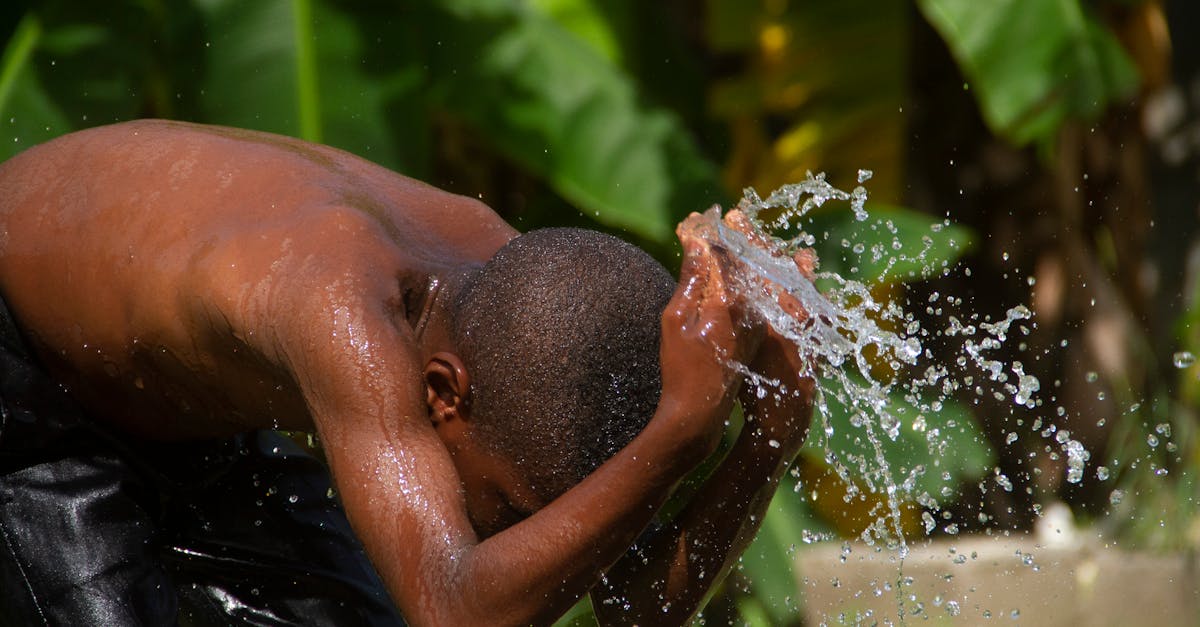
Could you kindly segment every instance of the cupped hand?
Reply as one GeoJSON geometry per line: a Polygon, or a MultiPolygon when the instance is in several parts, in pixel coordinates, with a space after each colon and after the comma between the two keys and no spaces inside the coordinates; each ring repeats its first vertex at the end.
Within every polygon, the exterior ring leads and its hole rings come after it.
{"type": "MultiPolygon", "coordinates": [[[[759,380],[743,387],[739,399],[751,419],[747,426],[749,436],[786,454],[792,453],[803,444],[811,420],[813,395],[815,388],[810,365],[805,363],[798,347],[775,330],[768,328],[764,339],[757,352],[747,365],[759,380]]],[[[764,236],[741,210],[733,209],[723,217],[726,226],[743,234],[751,244],[778,258],[786,255],[779,246],[764,236]]],[[[765,293],[772,294],[783,311],[799,323],[804,323],[809,316],[799,299],[782,289],[773,289],[764,278],[762,287],[765,293]]],[[[802,249],[790,257],[803,277],[811,281],[815,278],[816,257],[811,249],[802,249]]]]}
{"type": "Polygon", "coordinates": [[[810,369],[796,346],[773,329],[767,329],[766,336],[748,367],[757,377],[742,387],[738,397],[748,418],[742,436],[752,438],[761,446],[766,446],[789,458],[798,450],[806,438],[811,420],[815,383],[810,369]]]}
{"type": "Polygon", "coordinates": [[[747,318],[729,289],[722,271],[721,250],[714,248],[700,233],[713,219],[713,214],[704,215],[693,213],[677,229],[684,251],[679,284],[663,315],[661,357],[663,389],[660,406],[669,406],[681,423],[681,436],[692,437],[708,453],[715,448],[723,432],[741,378],[732,363],[744,363],[755,354],[762,336],[762,327],[747,318]]]}
{"type": "MultiPolygon", "coordinates": [[[[775,257],[784,257],[785,253],[777,243],[770,240],[755,226],[744,212],[735,208],[725,214],[723,221],[726,226],[744,235],[749,243],[775,257]]],[[[775,289],[775,298],[784,312],[799,322],[805,321],[809,315],[799,300],[785,290],[775,289]]],[[[817,259],[812,249],[801,249],[792,255],[791,259],[803,277],[812,282],[815,278],[815,268],[817,259]]],[[[763,290],[769,291],[766,279],[763,279],[763,290]]]]}

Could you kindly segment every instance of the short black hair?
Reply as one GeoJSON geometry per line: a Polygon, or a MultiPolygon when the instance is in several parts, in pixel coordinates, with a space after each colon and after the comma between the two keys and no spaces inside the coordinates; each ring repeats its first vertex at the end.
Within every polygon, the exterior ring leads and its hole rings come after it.
{"type": "Polygon", "coordinates": [[[613,236],[583,229],[550,228],[532,231],[514,238],[463,284],[455,296],[455,330],[457,347],[471,377],[469,404],[477,431],[485,445],[516,463],[539,496],[549,500],[568,490],[633,439],[651,418],[659,401],[661,381],[659,352],[662,314],[676,284],[664,267],[643,251],[613,236]]]}

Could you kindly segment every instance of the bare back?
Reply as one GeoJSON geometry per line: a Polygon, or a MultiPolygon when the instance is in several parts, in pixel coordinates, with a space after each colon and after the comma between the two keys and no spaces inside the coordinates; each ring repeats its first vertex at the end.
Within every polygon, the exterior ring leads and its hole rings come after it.
{"type": "Polygon", "coordinates": [[[371,376],[369,364],[326,359],[313,353],[354,349],[355,320],[381,313],[394,323],[402,352],[429,294],[430,281],[461,267],[484,262],[516,233],[482,203],[432,188],[335,149],[267,134],[162,121],[140,121],[79,132],[28,150],[0,166],[0,290],[44,364],[97,416],[133,433],[156,438],[210,437],[258,427],[312,428],[311,399],[301,392],[311,378],[337,376],[327,371],[332,363],[359,370],[346,377],[371,376]],[[309,335],[329,340],[295,346],[309,335]]]}

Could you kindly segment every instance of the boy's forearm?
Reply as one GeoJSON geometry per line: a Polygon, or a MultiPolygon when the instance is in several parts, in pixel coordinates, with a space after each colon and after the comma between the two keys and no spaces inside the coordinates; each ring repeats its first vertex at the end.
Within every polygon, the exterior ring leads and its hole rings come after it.
{"type": "Polygon", "coordinates": [[[577,486],[525,521],[489,539],[475,548],[476,557],[485,560],[495,555],[507,562],[512,555],[522,555],[521,566],[529,566],[528,573],[494,567],[495,577],[487,577],[497,598],[512,597],[499,589],[521,587],[539,615],[526,617],[520,621],[537,623],[557,617],[594,585],[611,563],[618,559],[649,522],[668,497],[672,487],[695,465],[663,454],[663,446],[652,432],[638,438],[577,486]]]}
{"type": "Polygon", "coordinates": [[[609,570],[602,585],[592,592],[593,606],[602,623],[682,624],[692,617],[714,584],[720,581],[737,558],[754,537],[781,477],[799,445],[773,448],[751,434],[752,424],[748,424],[734,446],[700,491],[672,523],[664,527],[633,555],[627,555],[609,570]]]}
{"type": "Polygon", "coordinates": [[[665,501],[675,483],[699,461],[687,449],[690,443],[680,440],[667,415],[660,421],[658,414],[642,434],[585,480],[523,522],[483,541],[458,549],[445,578],[431,577],[438,585],[424,596],[439,605],[423,616],[430,622],[441,624],[541,624],[551,622],[591,588],[605,571],[625,551],[665,501]]]}
{"type": "Polygon", "coordinates": [[[813,379],[800,376],[804,365],[789,341],[770,333],[750,367],[776,382],[777,390],[760,398],[747,388],[740,396],[748,419],[733,448],[680,515],[648,541],[636,557],[628,556],[610,569],[605,586],[592,592],[598,616],[617,622],[683,623],[691,617],[714,584],[720,581],[737,558],[754,537],[781,477],[805,440],[812,414],[813,379]],[[605,603],[605,599],[618,599],[615,603],[605,603]]]}

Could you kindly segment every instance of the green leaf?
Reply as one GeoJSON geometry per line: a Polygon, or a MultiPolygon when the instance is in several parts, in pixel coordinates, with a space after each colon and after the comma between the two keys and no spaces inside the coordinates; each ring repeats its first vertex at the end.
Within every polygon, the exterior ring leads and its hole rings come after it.
{"type": "Polygon", "coordinates": [[[632,79],[584,42],[541,13],[521,9],[518,3],[495,3],[486,15],[471,3],[461,0],[451,3],[457,11],[444,14],[449,23],[431,23],[428,27],[445,36],[432,51],[430,76],[443,78],[435,86],[438,103],[468,122],[504,154],[546,179],[558,193],[604,224],[621,228],[662,245],[673,240],[673,226],[682,216],[722,199],[715,167],[700,154],[686,129],[672,113],[640,103],[632,79]],[[504,13],[495,8],[502,4],[511,8],[504,13]]]}
{"type": "Polygon", "coordinates": [[[532,5],[589,46],[608,61],[615,64],[620,64],[623,56],[616,34],[594,0],[532,0],[532,5]]]}
{"type": "MultiPolygon", "coordinates": [[[[940,410],[918,414],[898,390],[891,390],[887,397],[889,409],[902,422],[896,440],[889,439],[875,422],[872,430],[888,465],[893,485],[903,486],[911,474],[910,499],[925,492],[937,499],[943,485],[953,489],[963,482],[980,479],[987,468],[994,464],[994,454],[968,408],[954,401],[943,401],[940,410]],[[923,467],[924,473],[913,472],[923,467]],[[944,472],[950,479],[943,479],[944,472]]],[[[825,394],[828,410],[824,418],[816,412],[809,438],[802,449],[803,454],[814,460],[825,460],[828,451],[856,477],[870,479],[877,485],[882,473],[873,444],[865,426],[855,426],[855,417],[873,422],[878,414],[874,409],[848,407],[832,394],[825,394]],[[828,438],[824,437],[824,419],[833,431],[828,438]]],[[[833,383],[825,382],[822,389],[836,389],[833,383]]],[[[851,375],[861,385],[861,378],[851,375]]]]}
{"type": "Polygon", "coordinates": [[[1075,0],[917,0],[921,11],[946,41],[967,78],[991,131],[1017,144],[1049,140],[1067,118],[1092,120],[1113,101],[1130,96],[1138,85],[1137,71],[1113,34],[1106,29],[1075,0]]]}
{"type": "Polygon", "coordinates": [[[208,33],[205,83],[203,105],[207,122],[297,136],[301,133],[298,99],[298,58],[295,25],[291,0],[263,0],[256,2],[240,2],[236,0],[197,0],[208,33]]]}
{"type": "Polygon", "coordinates": [[[424,78],[405,40],[405,31],[397,29],[389,43],[367,46],[363,34],[394,17],[394,11],[383,10],[382,16],[364,10],[353,15],[342,12],[329,3],[312,0],[264,0],[256,3],[231,0],[198,0],[207,36],[203,106],[206,122],[279,133],[334,145],[389,167],[421,176],[427,159],[427,120],[422,106],[389,108],[394,99],[420,100],[424,78]],[[368,75],[365,58],[393,57],[379,75],[368,75]]]}
{"type": "Polygon", "coordinates": [[[593,611],[589,595],[584,595],[576,604],[554,623],[554,627],[596,627],[598,622],[593,611]]]}
{"type": "Polygon", "coordinates": [[[793,567],[796,545],[807,536],[825,533],[829,530],[818,520],[805,503],[804,499],[793,490],[795,483],[785,479],[781,483],[767,511],[758,534],[741,557],[742,572],[751,582],[755,595],[761,602],[753,611],[764,612],[771,620],[763,624],[782,625],[795,623],[799,613],[799,585],[793,567]]]}
{"type": "Polygon", "coordinates": [[[312,0],[292,0],[293,34],[294,32],[296,85],[300,137],[306,140],[320,143],[322,138],[317,62],[316,58],[312,0]]]}
{"type": "Polygon", "coordinates": [[[0,119],[4,130],[0,138],[0,162],[31,146],[50,139],[71,129],[65,113],[51,99],[38,79],[33,67],[34,53],[42,39],[44,33],[41,22],[35,14],[27,13],[18,24],[0,59],[0,119]]]}
{"type": "Polygon", "coordinates": [[[34,144],[86,126],[120,121],[159,111],[153,104],[164,100],[162,86],[153,70],[159,56],[155,54],[155,16],[140,3],[118,1],[111,3],[41,3],[24,15],[7,44],[0,77],[0,110],[8,137],[0,151],[0,156],[7,157],[34,144]]]}
{"type": "Polygon", "coordinates": [[[973,242],[972,234],[966,227],[935,220],[926,214],[903,208],[869,204],[866,208],[870,217],[859,222],[851,212],[838,210],[818,212],[805,229],[817,236],[816,248],[822,272],[835,272],[842,276],[868,284],[875,283],[903,282],[936,276],[955,263],[973,242]],[[855,252],[861,244],[861,252],[855,252]]]}

